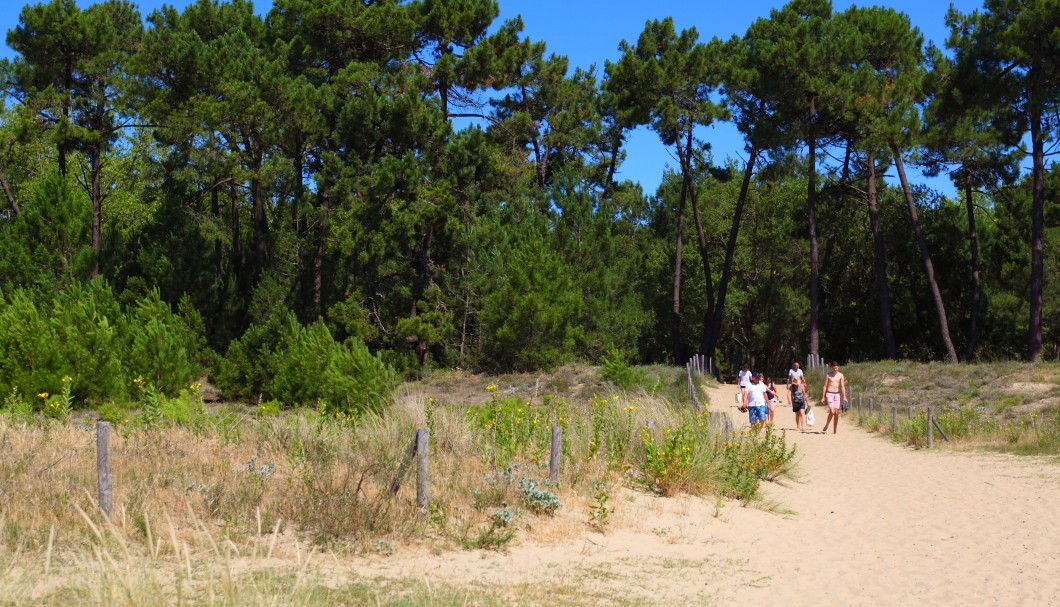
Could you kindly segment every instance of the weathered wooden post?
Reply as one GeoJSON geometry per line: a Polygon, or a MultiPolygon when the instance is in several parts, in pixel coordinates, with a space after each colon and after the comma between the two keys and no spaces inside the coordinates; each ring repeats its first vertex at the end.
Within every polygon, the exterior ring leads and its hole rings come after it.
{"type": "Polygon", "coordinates": [[[550,457],[549,469],[550,475],[550,479],[553,485],[557,485],[559,481],[561,458],[562,436],[562,426],[557,424],[552,427],[550,457]]]}
{"type": "Polygon", "coordinates": [[[417,504],[419,508],[425,511],[429,508],[429,430],[426,428],[417,429],[416,442],[417,480],[417,504]]]}
{"type": "Polygon", "coordinates": [[[98,421],[96,426],[97,430],[97,465],[99,506],[102,513],[109,520],[112,513],[112,483],[110,467],[110,455],[109,442],[111,426],[109,422],[98,421]]]}

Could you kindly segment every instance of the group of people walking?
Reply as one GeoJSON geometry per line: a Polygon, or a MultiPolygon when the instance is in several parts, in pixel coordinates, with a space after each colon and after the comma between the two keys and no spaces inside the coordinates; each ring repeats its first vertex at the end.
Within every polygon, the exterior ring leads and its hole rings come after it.
{"type": "MultiPolygon", "coordinates": [[[[742,397],[742,408],[747,410],[751,425],[773,423],[775,412],[775,405],[780,403],[778,391],[771,378],[765,377],[759,372],[751,372],[748,364],[744,364],[739,374],[740,385],[742,397]]],[[[845,377],[839,370],[839,363],[832,361],[823,383],[820,403],[828,407],[828,416],[823,426],[824,433],[831,423],[833,433],[837,432],[839,416],[849,397],[845,377]]],[[[799,431],[807,431],[806,413],[810,408],[810,388],[798,361],[794,361],[787,377],[787,402],[795,414],[796,426],[799,431]]]]}

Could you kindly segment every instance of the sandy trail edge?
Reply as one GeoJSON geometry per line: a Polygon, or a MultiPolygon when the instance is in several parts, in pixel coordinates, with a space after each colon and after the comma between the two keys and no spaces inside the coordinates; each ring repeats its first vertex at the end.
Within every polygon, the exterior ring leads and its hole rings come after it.
{"type": "MultiPolygon", "coordinates": [[[[519,545],[504,554],[465,552],[434,556],[423,553],[334,561],[327,577],[366,576],[404,577],[493,590],[517,598],[520,587],[542,584],[565,590],[577,604],[608,604],[617,600],[642,604],[747,605],[1060,605],[1060,465],[1040,458],[914,450],[892,444],[841,421],[838,434],[798,433],[790,407],[780,406],[775,423],[800,450],[799,481],[767,485],[766,496],[791,512],[777,514],[728,502],[721,506],[700,499],[629,496],[619,507],[624,529],[604,535],[584,531],[577,542],[551,546],[519,545]]],[[[739,426],[746,426],[746,416],[734,409],[735,386],[722,386],[708,392],[713,409],[731,411],[739,426]]]]}

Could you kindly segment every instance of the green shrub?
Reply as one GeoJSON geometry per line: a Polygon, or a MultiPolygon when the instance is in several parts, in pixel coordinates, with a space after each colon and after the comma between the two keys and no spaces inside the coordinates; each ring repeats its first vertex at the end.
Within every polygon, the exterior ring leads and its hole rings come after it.
{"type": "Polygon", "coordinates": [[[18,289],[5,299],[0,297],[0,385],[17,387],[26,394],[53,393],[60,389],[62,374],[57,370],[60,366],[58,339],[49,320],[47,311],[39,308],[26,290],[18,289]]]}
{"type": "Polygon", "coordinates": [[[262,322],[252,324],[240,338],[231,343],[213,379],[216,386],[230,399],[255,399],[267,391],[274,372],[274,358],[287,350],[297,335],[299,326],[293,313],[283,305],[272,307],[262,322]]]}
{"type": "Polygon", "coordinates": [[[712,440],[709,430],[704,425],[693,422],[686,422],[674,428],[666,428],[656,431],[646,426],[641,435],[644,454],[641,466],[641,471],[648,487],[664,496],[671,496],[683,490],[688,490],[694,484],[692,472],[697,460],[701,455],[703,446],[712,440]]]}
{"type": "Polygon", "coordinates": [[[534,459],[549,448],[551,440],[550,408],[532,406],[530,402],[515,396],[501,398],[495,397],[481,404],[468,407],[466,414],[478,428],[484,431],[489,439],[482,444],[484,458],[501,466],[506,466],[515,459],[517,455],[524,454],[534,459]]]}
{"type": "Polygon", "coordinates": [[[390,396],[399,379],[396,373],[377,356],[372,354],[363,342],[351,337],[341,344],[335,343],[323,377],[321,399],[349,414],[369,410],[379,411],[390,396]]]}
{"type": "Polygon", "coordinates": [[[737,499],[748,501],[756,497],[762,480],[774,480],[780,476],[789,472],[796,453],[796,447],[788,448],[783,433],[775,433],[773,425],[768,424],[763,428],[750,428],[729,437],[725,442],[721,443],[723,467],[722,483],[719,493],[737,499]]]}
{"type": "Polygon", "coordinates": [[[320,322],[298,329],[295,337],[290,341],[288,350],[274,359],[273,378],[267,391],[270,396],[286,403],[296,405],[308,405],[323,400],[331,411],[340,411],[347,414],[368,410],[379,410],[397,382],[397,375],[377,357],[372,355],[364,344],[353,337],[342,343],[335,342],[326,326],[320,322]]]}
{"type": "Polygon", "coordinates": [[[135,311],[125,314],[109,285],[100,278],[86,283],[73,283],[54,295],[50,304],[36,304],[26,290],[16,290],[9,299],[0,300],[0,385],[18,386],[32,394],[54,394],[70,389],[70,408],[81,402],[98,402],[127,399],[132,377],[146,377],[163,392],[176,393],[201,371],[194,357],[202,339],[153,292],[136,304],[135,311]]]}
{"type": "Polygon", "coordinates": [[[617,349],[611,348],[603,358],[603,363],[600,369],[600,375],[603,380],[611,382],[625,390],[632,390],[647,381],[647,374],[640,370],[634,368],[629,365],[623,352],[617,349]]]}
{"type": "Polygon", "coordinates": [[[157,290],[153,290],[138,302],[129,319],[129,352],[126,362],[129,373],[146,379],[165,394],[176,394],[198,375],[201,369],[196,362],[197,346],[201,339],[161,298],[157,290]]]}
{"type": "Polygon", "coordinates": [[[559,499],[555,493],[542,487],[534,480],[525,478],[520,480],[519,490],[523,501],[529,511],[539,515],[553,516],[561,506],[559,499]]]}
{"type": "Polygon", "coordinates": [[[100,420],[109,422],[117,428],[128,423],[129,419],[129,413],[126,407],[114,402],[107,402],[97,406],[97,413],[100,420]]]}

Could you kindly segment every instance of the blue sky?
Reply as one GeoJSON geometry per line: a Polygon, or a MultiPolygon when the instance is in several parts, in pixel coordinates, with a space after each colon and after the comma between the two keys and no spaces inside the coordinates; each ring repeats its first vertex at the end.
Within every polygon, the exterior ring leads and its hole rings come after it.
{"type": "MultiPolygon", "coordinates": [[[[695,27],[703,41],[716,36],[723,39],[742,34],[755,19],[768,16],[771,9],[780,8],[786,2],[765,0],[646,0],[499,0],[503,19],[521,15],[524,22],[524,34],[531,39],[545,41],[549,52],[569,56],[572,65],[585,68],[595,63],[600,74],[605,60],[616,61],[619,55],[617,48],[621,40],[635,41],[648,20],[672,17],[678,30],[695,27]]],[[[666,165],[677,165],[654,134],[643,128],[631,136],[627,144],[627,159],[618,177],[639,181],[647,193],[654,193],[666,165]]],[[[906,13],[927,39],[941,46],[947,35],[944,18],[950,4],[939,0],[887,0],[849,3],[845,0],[833,0],[833,11],[841,11],[852,5],[882,5],[906,13]]],[[[738,157],[744,145],[736,130],[727,124],[719,124],[703,135],[711,144],[717,163],[728,157],[738,157]]],[[[0,4],[0,27],[5,33],[17,25],[19,12],[26,3],[8,0],[0,4]]],[[[951,4],[965,14],[981,7],[981,0],[956,0],[951,4]]],[[[156,1],[138,2],[141,12],[146,15],[164,3],[156,1]]],[[[944,190],[950,190],[947,179],[933,180],[931,186],[944,190]]],[[[255,5],[259,13],[266,13],[272,1],[258,1],[255,5]]],[[[179,8],[189,4],[190,0],[173,0],[165,3],[179,8]]],[[[82,8],[93,3],[87,0],[77,0],[82,8]]],[[[11,52],[4,46],[5,55],[11,52]]]]}

